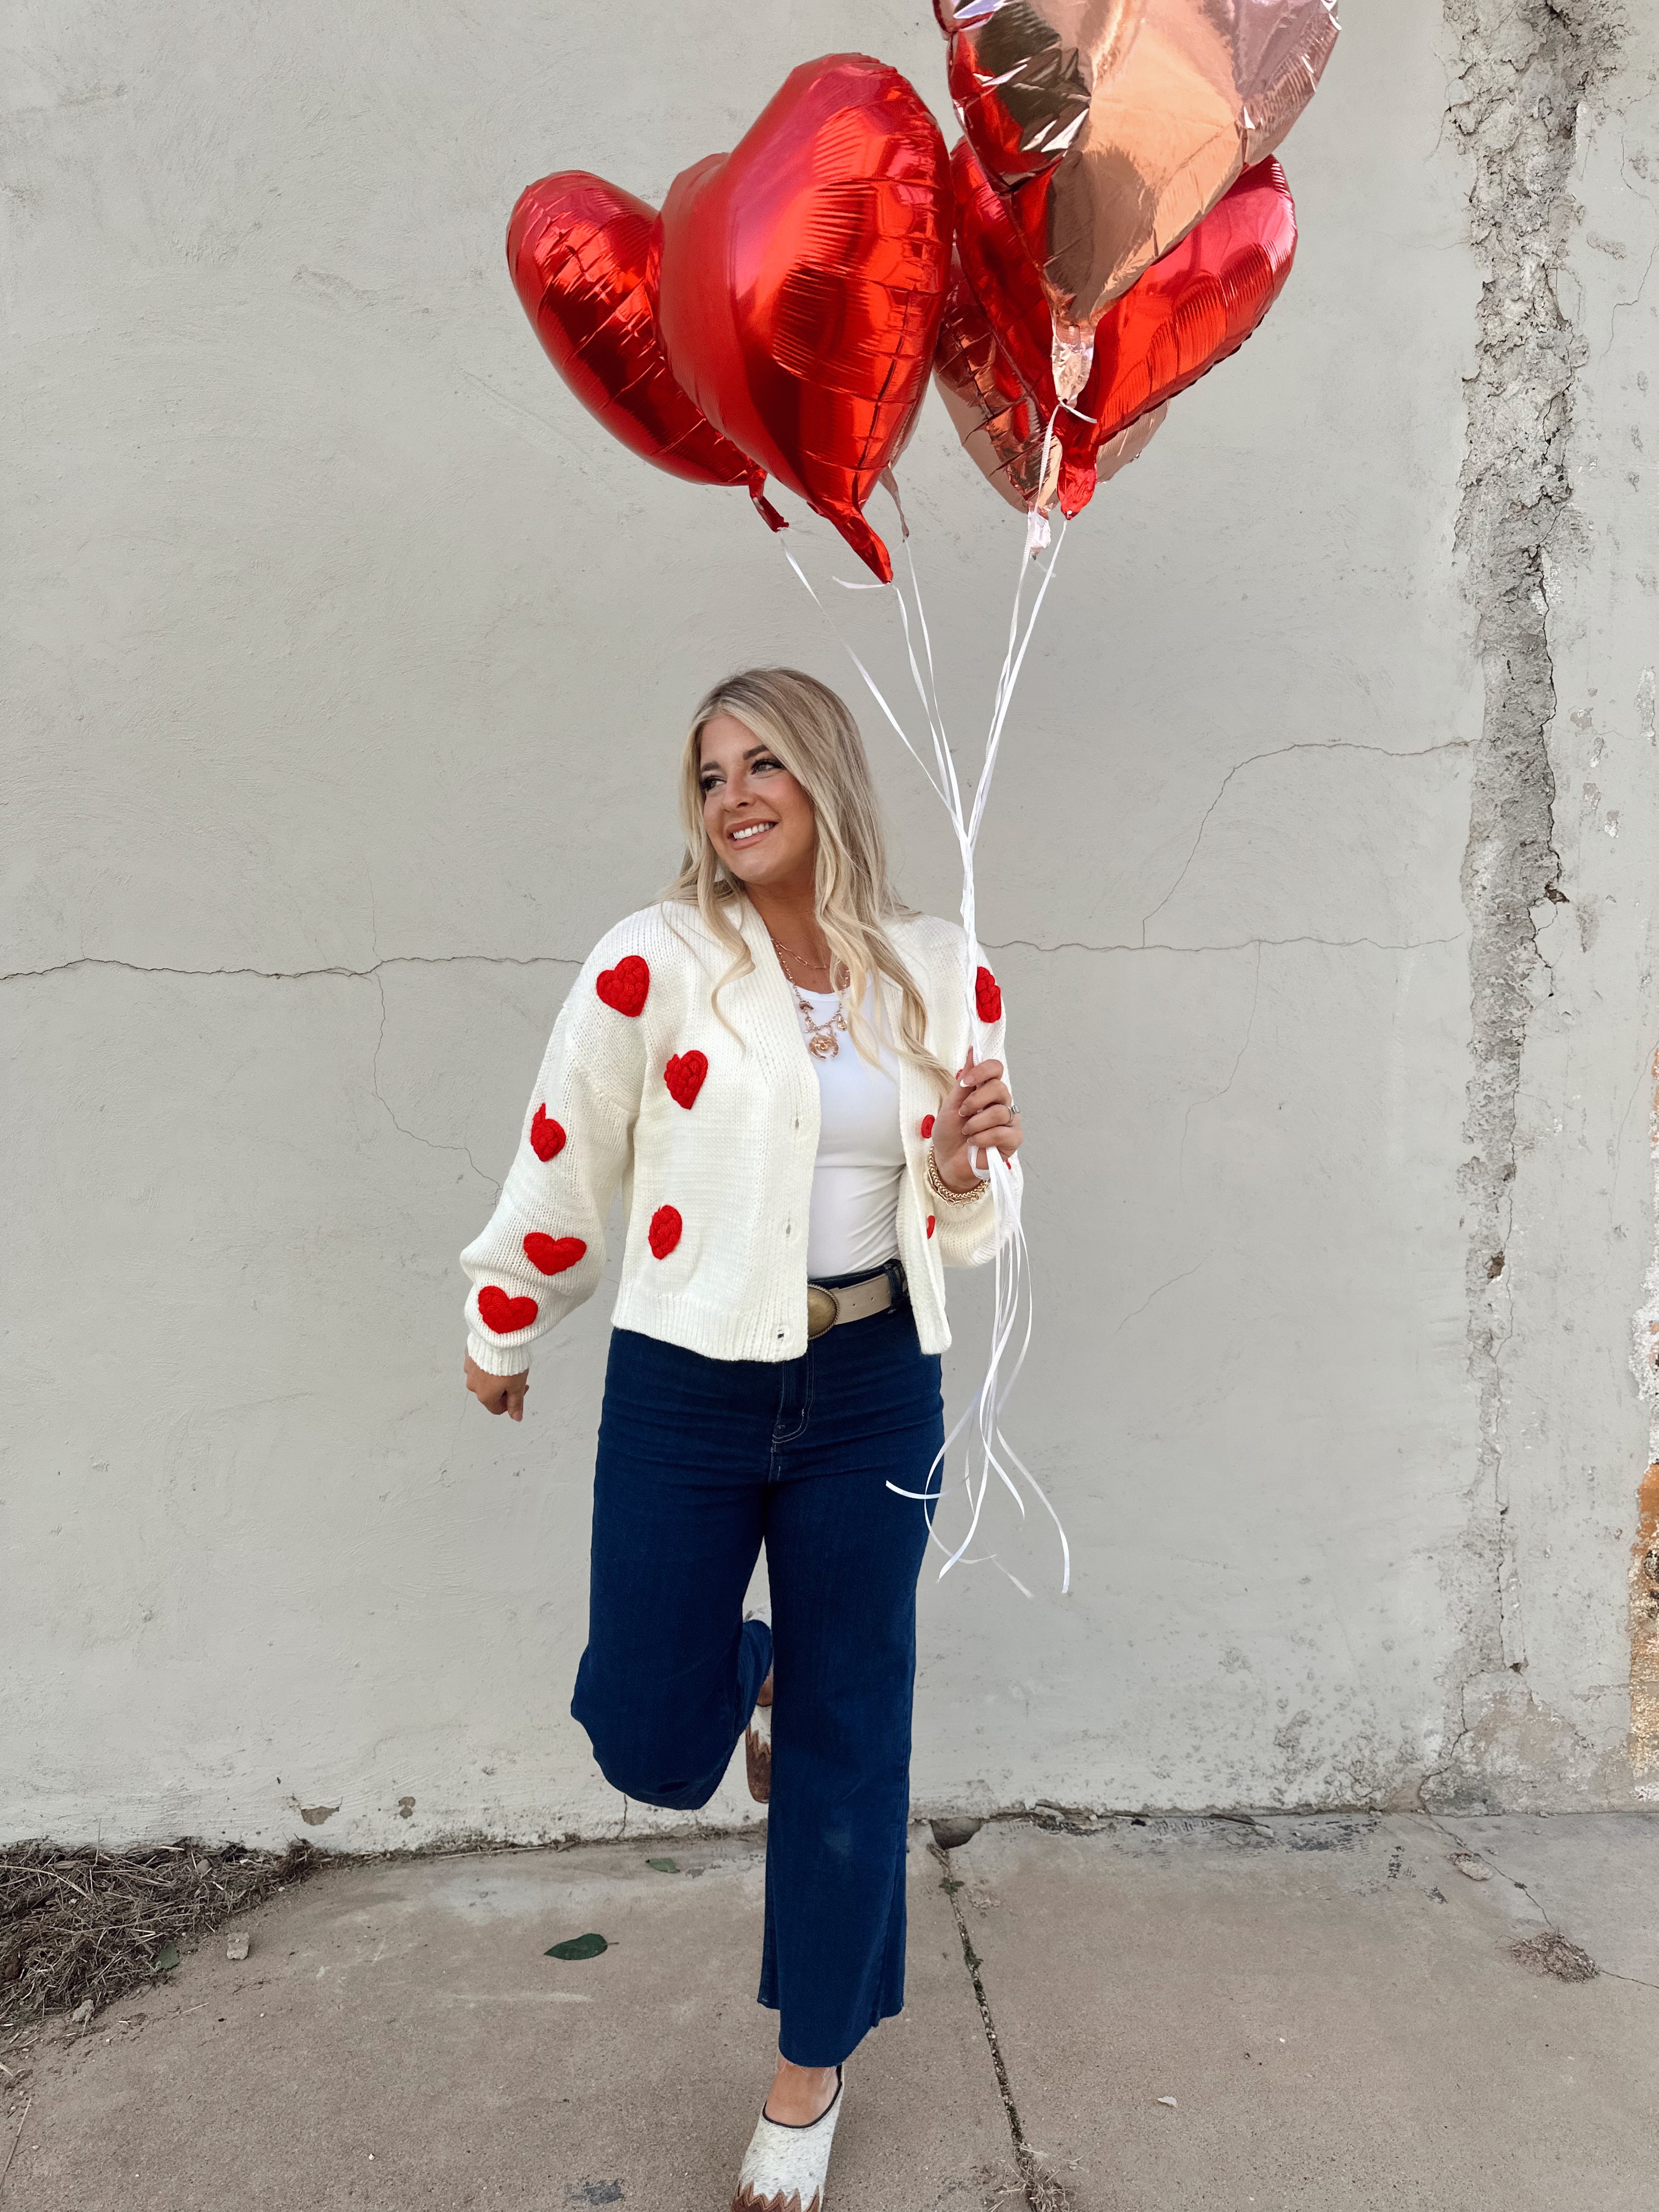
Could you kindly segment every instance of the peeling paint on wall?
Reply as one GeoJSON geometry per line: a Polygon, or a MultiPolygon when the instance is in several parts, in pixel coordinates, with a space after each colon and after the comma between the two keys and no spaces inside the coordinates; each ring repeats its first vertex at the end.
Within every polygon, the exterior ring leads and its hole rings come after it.
{"type": "Polygon", "coordinates": [[[1633,1774],[1638,1778],[1659,1772],[1659,1462],[1650,1464],[1639,1493],[1639,1521],[1631,1570],[1631,1754],[1633,1774]]]}
{"type": "Polygon", "coordinates": [[[1556,708],[1548,591],[1550,561],[1565,554],[1573,526],[1567,455],[1576,377],[1586,349],[1557,286],[1576,211],[1571,185],[1581,102],[1618,58],[1620,17],[1603,0],[1448,0],[1458,69],[1447,110],[1471,162],[1471,237],[1486,270],[1477,319],[1477,368],[1468,386],[1468,432],[1457,542],[1475,615],[1486,699],[1482,738],[1475,751],[1462,890],[1471,924],[1472,1063],[1466,1126],[1474,1149],[1462,1172],[1468,1232],[1466,1267],[1468,1364],[1479,1400],[1480,1474],[1471,1542],[1485,1558],[1489,1602],[1464,1625],[1463,1680],[1449,1686],[1453,1749],[1470,1730],[1464,1690],[1473,1677],[1525,1673],[1527,1652],[1520,1582],[1510,1528],[1503,1347],[1508,1336],[1515,1261],[1510,1233],[1516,1161],[1516,1110],[1528,1021],[1534,994],[1550,988],[1535,915],[1560,896],[1553,817],[1556,793],[1547,739],[1556,708]]]}

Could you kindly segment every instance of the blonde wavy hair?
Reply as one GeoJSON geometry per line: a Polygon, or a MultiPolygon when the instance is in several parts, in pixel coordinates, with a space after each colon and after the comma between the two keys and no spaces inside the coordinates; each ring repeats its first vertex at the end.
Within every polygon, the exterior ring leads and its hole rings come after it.
{"type": "Polygon", "coordinates": [[[754,968],[753,958],[732,916],[743,889],[716,854],[704,826],[700,739],[708,723],[722,714],[732,716],[770,747],[811,801],[817,820],[815,905],[835,969],[848,977],[843,996],[854,1044],[866,1060],[877,1060],[877,1042],[862,1012],[870,980],[877,974],[890,979],[901,994],[898,1050],[927,1072],[942,1092],[950,1086],[951,1074],[926,1047],[926,1003],[888,934],[888,923],[911,916],[889,881],[884,829],[860,732],[845,702],[830,688],[798,670],[779,667],[741,671],[712,687],[696,709],[683,754],[679,798],[687,846],[678,874],[663,894],[666,902],[695,904],[708,930],[733,957],[710,994],[715,1015],[730,1029],[717,1004],[725,985],[754,968]]]}

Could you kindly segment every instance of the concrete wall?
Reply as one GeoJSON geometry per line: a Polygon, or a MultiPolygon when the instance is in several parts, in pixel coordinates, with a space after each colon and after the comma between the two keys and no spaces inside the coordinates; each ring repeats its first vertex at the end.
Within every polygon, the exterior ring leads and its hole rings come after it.
{"type": "MultiPolygon", "coordinates": [[[[801,5],[560,9],[20,2],[7,86],[5,722],[9,743],[3,1790],[6,1833],[230,1835],[373,1847],[460,1832],[612,1833],[624,1816],[565,1710],[584,1631],[586,1501],[609,1299],[595,1300],[544,1353],[523,1427],[489,1422],[461,1395],[458,1250],[489,1211],[552,1014],[590,941],[661,883],[675,856],[670,766],[691,700],[730,665],[774,658],[857,681],[744,499],[673,483],[609,444],[544,362],[503,274],[501,234],[517,190],[551,167],[592,166],[654,199],[830,36],[801,5]]],[[[1659,40],[1596,0],[1352,0],[1327,86],[1285,150],[1304,229],[1292,284],[1251,345],[1198,390],[1072,532],[1026,671],[983,863],[982,926],[1008,992],[1024,1109],[1040,1328],[1013,1426],[1072,1533],[1076,1594],[1055,1603],[1048,1538],[1006,1534],[1031,1604],[989,1568],[924,1587],[916,1792],[925,1806],[1620,1805],[1659,1783],[1659,1569],[1637,1543],[1646,1424],[1629,1347],[1652,1246],[1650,887],[1656,865],[1655,255],[1659,252],[1659,40]]],[[[982,729],[1019,534],[929,403],[902,474],[956,727],[982,729]]],[[[917,774],[867,714],[910,896],[952,910],[951,855],[917,774]]],[[[921,0],[852,0],[834,34],[898,63],[944,112],[941,44],[921,0]]],[[[835,595],[896,698],[908,692],[887,604],[835,595]]],[[[817,578],[852,572],[828,531],[797,509],[791,543],[817,578]]],[[[958,1386],[981,1340],[979,1283],[957,1296],[958,1386]]]]}

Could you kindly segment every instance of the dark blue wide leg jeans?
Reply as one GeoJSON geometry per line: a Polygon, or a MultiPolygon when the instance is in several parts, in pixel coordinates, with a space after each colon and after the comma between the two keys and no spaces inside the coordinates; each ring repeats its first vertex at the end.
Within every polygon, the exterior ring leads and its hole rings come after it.
{"type": "Polygon", "coordinates": [[[834,1328],[788,1363],[718,1361],[629,1330],[612,1334],[596,1469],[589,1636],[571,1705],[607,1779],[621,1792],[655,1806],[690,1810],[706,1804],[725,1772],[769,1667],[776,1666],[760,2002],[780,2011],[780,2051],[795,2064],[824,2067],[842,2062],[872,2027],[902,2007],[905,1930],[904,1869],[915,1662],[915,1590],[927,1538],[922,1506],[885,1486],[923,1491],[943,1438],[939,1358],[921,1352],[908,1301],[884,1314],[834,1328]],[[768,1555],[774,1626],[741,1620],[742,1601],[763,1541],[768,1555]]]}

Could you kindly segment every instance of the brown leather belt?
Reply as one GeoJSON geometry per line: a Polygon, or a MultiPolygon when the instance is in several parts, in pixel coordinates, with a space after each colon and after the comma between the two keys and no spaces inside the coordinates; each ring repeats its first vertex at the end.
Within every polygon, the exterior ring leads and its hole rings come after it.
{"type": "Polygon", "coordinates": [[[890,1309],[894,1302],[894,1287],[891,1271],[886,1268],[853,1283],[833,1289],[810,1281],[807,1286],[807,1334],[809,1340],[820,1337],[836,1326],[867,1318],[890,1309]]]}

